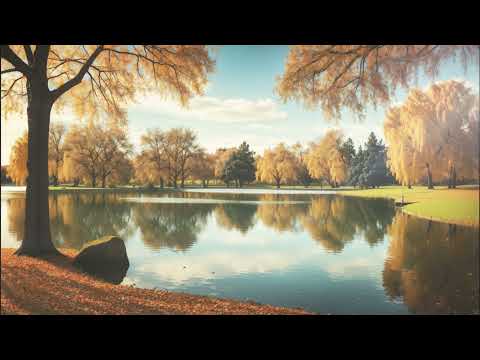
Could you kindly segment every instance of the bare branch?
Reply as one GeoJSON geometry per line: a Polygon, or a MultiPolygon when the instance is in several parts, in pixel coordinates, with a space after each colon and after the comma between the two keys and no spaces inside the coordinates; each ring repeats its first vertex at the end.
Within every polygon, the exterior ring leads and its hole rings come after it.
{"type": "Polygon", "coordinates": [[[23,75],[14,80],[7,90],[2,90],[4,89],[0,90],[5,93],[5,94],[1,96],[1,99],[3,99],[8,96],[14,87],[17,82],[23,78],[25,77],[23,75]]]}
{"type": "Polygon", "coordinates": [[[84,63],[82,67],[75,77],[74,77],[67,82],[63,84],[59,87],[51,92],[54,101],[63,94],[72,88],[80,83],[90,67],[98,56],[104,49],[103,45],[97,47],[88,60],[84,63]]]}
{"type": "Polygon", "coordinates": [[[2,58],[9,62],[18,71],[22,73],[28,77],[31,75],[31,68],[21,60],[21,58],[17,56],[8,45],[0,45],[0,50],[1,58],[2,58]]]}

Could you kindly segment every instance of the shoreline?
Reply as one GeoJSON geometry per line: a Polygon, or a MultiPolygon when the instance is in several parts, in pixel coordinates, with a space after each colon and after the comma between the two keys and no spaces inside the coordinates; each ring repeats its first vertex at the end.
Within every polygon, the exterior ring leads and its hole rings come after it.
{"type": "MultiPolygon", "coordinates": [[[[373,189],[365,189],[361,190],[348,187],[333,189],[327,187],[319,188],[315,186],[307,188],[299,186],[285,186],[279,189],[272,186],[262,185],[241,188],[247,193],[258,194],[266,193],[291,194],[330,194],[351,197],[376,198],[384,198],[399,202],[403,193],[406,202],[413,202],[402,207],[401,211],[410,215],[429,220],[465,226],[479,227],[479,185],[463,185],[455,189],[448,189],[444,186],[437,186],[433,191],[423,187],[414,186],[410,189],[399,186],[389,186],[373,189]],[[441,209],[448,209],[448,213],[443,213],[441,209]],[[470,192],[470,198],[463,195],[470,192]]],[[[48,189],[53,193],[73,193],[77,192],[112,193],[139,193],[152,194],[168,191],[209,193],[235,193],[235,188],[228,188],[224,186],[212,186],[205,188],[198,186],[188,186],[183,189],[163,188],[165,189],[155,188],[151,189],[143,187],[96,188],[61,186],[48,189]]],[[[2,193],[22,193],[26,190],[22,187],[7,185],[2,187],[2,193]]]]}
{"type": "Polygon", "coordinates": [[[176,292],[167,290],[147,289],[124,285],[113,285],[86,274],[74,267],[71,262],[76,251],[60,249],[64,257],[55,256],[40,258],[13,255],[15,249],[1,248],[1,315],[17,314],[30,315],[44,314],[59,315],[105,315],[109,314],[120,315],[150,314],[155,315],[220,315],[224,314],[241,315],[314,315],[302,309],[289,308],[230,299],[176,292]]]}

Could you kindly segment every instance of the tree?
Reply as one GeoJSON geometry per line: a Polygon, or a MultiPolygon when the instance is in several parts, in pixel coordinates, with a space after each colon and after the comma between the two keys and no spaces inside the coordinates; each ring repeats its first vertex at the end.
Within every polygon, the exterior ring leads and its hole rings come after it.
{"type": "Polygon", "coordinates": [[[28,174],[27,167],[28,145],[28,135],[26,131],[22,136],[17,139],[11,150],[8,168],[7,169],[7,174],[12,180],[15,184],[19,185],[23,185],[26,183],[28,174]]]}
{"type": "Polygon", "coordinates": [[[141,184],[147,184],[153,187],[153,184],[160,183],[160,187],[163,188],[164,186],[164,180],[167,175],[166,174],[162,165],[160,169],[156,166],[155,162],[151,161],[146,151],[142,151],[141,153],[136,156],[133,160],[134,177],[135,181],[141,184]]]}
{"type": "Polygon", "coordinates": [[[349,171],[349,175],[348,184],[354,186],[361,185],[360,180],[364,169],[364,165],[366,158],[366,151],[363,150],[361,145],[360,145],[356,153],[354,158],[352,160],[351,165],[349,171]]]}
{"type": "Polygon", "coordinates": [[[352,139],[350,137],[340,146],[340,151],[347,167],[349,169],[356,154],[355,151],[355,147],[352,139]]]}
{"type": "Polygon", "coordinates": [[[305,155],[306,157],[307,152],[299,142],[298,142],[292,146],[292,150],[295,155],[297,163],[297,179],[299,183],[306,187],[308,187],[313,181],[313,179],[309,172],[306,164],[306,160],[305,155]]]}
{"type": "Polygon", "coordinates": [[[468,179],[478,179],[479,159],[478,141],[479,135],[478,94],[474,94],[470,88],[462,82],[450,80],[434,84],[426,90],[414,89],[410,92],[404,104],[395,107],[391,107],[387,113],[384,125],[385,137],[388,143],[388,164],[396,179],[404,185],[417,183],[426,178],[428,187],[433,189],[433,183],[448,178],[450,187],[456,187],[456,177],[462,176],[468,179]]]}
{"type": "Polygon", "coordinates": [[[479,45],[297,45],[290,48],[283,75],[277,79],[277,85],[276,90],[284,101],[292,100],[302,101],[307,108],[321,107],[327,119],[332,118],[340,118],[342,108],[347,108],[362,118],[366,106],[372,103],[374,106],[388,104],[397,87],[408,88],[420,70],[424,70],[427,76],[434,77],[438,72],[439,66],[447,60],[460,56],[465,68],[471,63],[478,64],[479,45]]]}
{"type": "Polygon", "coordinates": [[[234,181],[238,187],[242,187],[244,183],[248,183],[255,180],[255,163],[254,152],[249,149],[249,145],[244,141],[238,148],[230,157],[225,164],[222,176],[222,179],[226,182],[234,181]]]}
{"type": "Polygon", "coordinates": [[[117,126],[112,126],[106,127],[90,122],[82,126],[73,125],[70,130],[66,135],[65,144],[69,159],[74,166],[69,170],[74,170],[74,174],[67,174],[71,177],[78,177],[89,180],[92,187],[97,187],[97,180],[101,180],[102,187],[106,187],[107,181],[109,177],[116,173],[120,177],[120,169],[124,169],[128,161],[127,156],[131,150],[131,146],[128,141],[125,129],[117,126]]]}
{"type": "Polygon", "coordinates": [[[332,187],[336,187],[346,180],[347,172],[346,162],[342,154],[341,149],[343,136],[341,131],[337,130],[329,130],[320,141],[316,143],[312,143],[306,157],[306,162],[308,170],[313,177],[319,179],[325,179],[332,187]]]}
{"type": "Polygon", "coordinates": [[[21,246],[16,253],[35,256],[48,253],[58,253],[51,241],[48,207],[48,143],[50,116],[53,105],[57,109],[69,104],[79,117],[97,118],[102,115],[119,120],[125,120],[127,114],[121,106],[134,99],[138,93],[155,90],[162,95],[169,95],[179,100],[184,106],[194,94],[201,94],[207,81],[207,74],[213,70],[214,62],[211,58],[207,47],[199,45],[113,45],[84,45],[72,46],[56,45],[16,46],[0,45],[1,67],[2,115],[23,109],[23,104],[27,102],[28,132],[28,177],[27,182],[25,236],[21,246]]]}
{"type": "Polygon", "coordinates": [[[285,184],[297,180],[297,160],[293,152],[286,147],[282,142],[272,149],[266,149],[263,156],[258,159],[256,163],[257,170],[256,172],[256,176],[259,181],[270,182],[274,182],[277,188],[280,188],[281,183],[285,184]]]}
{"type": "Polygon", "coordinates": [[[59,182],[60,171],[63,164],[64,154],[64,137],[66,129],[63,123],[54,123],[50,126],[49,135],[49,173],[51,173],[53,178],[53,183],[56,187],[59,182]]]}
{"type": "Polygon", "coordinates": [[[236,148],[221,148],[216,150],[215,157],[215,165],[214,172],[215,178],[220,179],[225,182],[226,185],[229,186],[229,181],[228,181],[223,177],[225,166],[227,162],[235,151],[236,151],[236,148]]]}
{"type": "Polygon", "coordinates": [[[386,150],[381,140],[378,140],[374,133],[371,132],[365,146],[365,151],[363,155],[362,171],[358,179],[358,185],[370,187],[370,186],[377,187],[384,184],[393,183],[393,179],[388,169],[386,162],[386,150]]]}
{"type": "Polygon", "coordinates": [[[130,167],[131,165],[128,157],[132,150],[132,145],[129,143],[126,129],[118,126],[112,126],[107,128],[102,129],[98,132],[98,136],[96,140],[99,155],[98,160],[99,175],[101,180],[101,185],[104,189],[106,187],[107,181],[111,177],[124,180],[129,179],[131,170],[130,167]]]}
{"type": "Polygon", "coordinates": [[[5,166],[1,166],[1,184],[5,184],[12,183],[12,179],[8,176],[8,166],[4,165],[5,166]]]}
{"type": "MultiPolygon", "coordinates": [[[[169,182],[176,189],[180,179],[183,188],[184,182],[190,174],[190,168],[191,162],[189,161],[198,150],[197,138],[195,133],[191,129],[175,128],[163,133],[160,129],[155,129],[151,130],[146,134],[142,136],[141,141],[146,159],[154,165],[158,174],[167,174],[169,182]]],[[[160,181],[163,182],[163,176],[160,181]]]]}
{"type": "Polygon", "coordinates": [[[194,180],[201,180],[204,188],[208,187],[208,182],[215,177],[215,156],[206,152],[206,151],[202,149],[193,154],[189,161],[188,167],[190,170],[191,175],[189,176],[194,180]]]}

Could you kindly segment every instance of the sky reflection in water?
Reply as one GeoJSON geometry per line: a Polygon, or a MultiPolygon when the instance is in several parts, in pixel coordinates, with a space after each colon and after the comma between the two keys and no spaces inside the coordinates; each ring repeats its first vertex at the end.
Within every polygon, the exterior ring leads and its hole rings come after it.
{"type": "MultiPolygon", "coordinates": [[[[79,249],[84,242],[111,234],[119,234],[125,241],[131,266],[123,283],[149,288],[165,288],[193,293],[252,300],[263,303],[305,308],[320,313],[349,314],[458,313],[478,313],[478,229],[426,221],[397,212],[389,201],[381,199],[370,200],[332,195],[296,194],[173,192],[151,195],[90,193],[50,194],[51,233],[56,246],[79,249]]],[[[24,194],[2,193],[2,247],[17,247],[23,236],[24,194]]]]}

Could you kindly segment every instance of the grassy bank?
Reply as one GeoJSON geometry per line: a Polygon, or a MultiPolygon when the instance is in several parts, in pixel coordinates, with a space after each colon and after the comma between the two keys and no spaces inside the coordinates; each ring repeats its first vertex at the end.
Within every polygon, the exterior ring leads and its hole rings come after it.
{"type": "Polygon", "coordinates": [[[270,314],[291,315],[308,314],[303,310],[278,307],[204,296],[192,295],[161,290],[151,290],[119,285],[112,285],[96,279],[81,272],[72,266],[71,262],[74,252],[65,250],[66,257],[53,257],[42,259],[13,255],[14,249],[1,249],[1,314],[139,314],[270,314]]]}
{"type": "Polygon", "coordinates": [[[425,187],[413,187],[409,190],[407,187],[395,186],[381,187],[383,188],[359,190],[347,189],[340,189],[337,193],[346,196],[352,196],[376,198],[380,197],[385,198],[390,198],[396,201],[401,201],[403,195],[405,202],[414,202],[403,207],[403,211],[410,214],[424,218],[462,225],[475,226],[479,226],[479,191],[478,187],[460,187],[456,189],[450,189],[440,186],[430,190],[425,187]]]}

